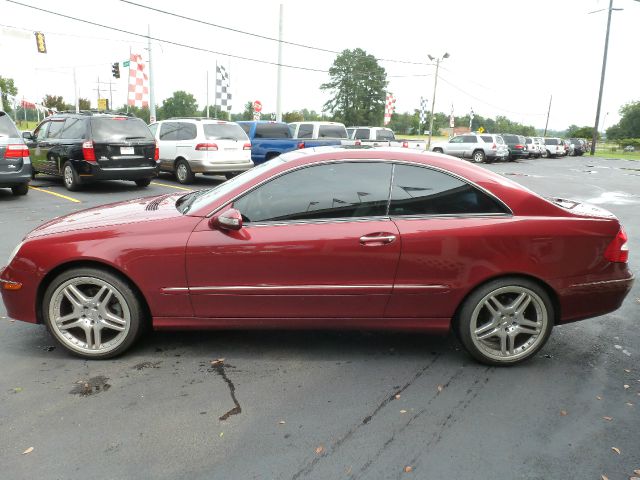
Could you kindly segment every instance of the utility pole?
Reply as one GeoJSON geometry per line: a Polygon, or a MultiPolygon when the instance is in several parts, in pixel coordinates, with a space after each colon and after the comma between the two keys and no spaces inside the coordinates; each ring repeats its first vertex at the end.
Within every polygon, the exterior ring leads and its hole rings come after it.
{"type": "Polygon", "coordinates": [[[73,71],[74,92],[75,98],[75,107],[76,113],[79,113],[79,98],[77,86],[76,72],[76,68],[74,66],[73,71]]]}
{"type": "Polygon", "coordinates": [[[148,52],[149,60],[148,58],[149,72],[149,99],[150,119],[150,123],[156,122],[156,108],[155,104],[154,83],[153,77],[152,56],[151,38],[150,29],[150,25],[148,25],[148,52]]]}
{"type": "Polygon", "coordinates": [[[552,100],[552,95],[550,95],[550,99],[549,104],[547,116],[545,127],[543,137],[546,137],[547,132],[551,106],[552,100]]]}
{"type": "MultiPolygon", "coordinates": [[[[436,69],[434,83],[433,95],[431,111],[429,133],[427,149],[429,151],[431,143],[433,127],[434,113],[435,104],[436,96],[437,82],[438,78],[439,66],[440,61],[445,59],[449,57],[449,53],[445,53],[442,57],[436,60],[436,69]]],[[[429,58],[432,62],[435,58],[428,54],[429,58]]]]}
{"type": "Polygon", "coordinates": [[[109,103],[109,109],[113,110],[112,90],[112,82],[110,78],[109,83],[109,92],[110,98],[109,103]]]}
{"type": "Polygon", "coordinates": [[[283,4],[280,4],[279,9],[279,26],[278,49],[278,55],[277,78],[277,90],[276,113],[276,119],[278,122],[282,122],[281,97],[282,67],[282,44],[283,22],[283,4]]]}
{"type": "Polygon", "coordinates": [[[209,118],[209,80],[208,69],[206,72],[206,117],[209,118]]]}
{"type": "Polygon", "coordinates": [[[609,38],[611,19],[613,8],[613,0],[610,0],[609,3],[607,25],[604,50],[600,84],[596,115],[592,138],[592,142],[590,152],[592,157],[595,153],[598,131],[599,121],[605,76],[607,59],[609,38]]]}

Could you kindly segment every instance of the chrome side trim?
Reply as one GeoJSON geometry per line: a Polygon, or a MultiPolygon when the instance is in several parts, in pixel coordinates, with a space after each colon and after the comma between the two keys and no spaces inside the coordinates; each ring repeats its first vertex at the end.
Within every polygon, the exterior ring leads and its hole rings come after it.
{"type": "Polygon", "coordinates": [[[577,287],[594,286],[601,285],[605,285],[621,283],[627,283],[634,278],[625,278],[627,279],[622,279],[610,280],[590,282],[575,284],[570,285],[570,288],[577,287]]]}
{"type": "Polygon", "coordinates": [[[209,286],[187,287],[167,287],[161,289],[162,293],[201,292],[235,292],[258,291],[276,291],[299,290],[364,290],[371,289],[375,290],[382,289],[414,290],[418,289],[427,290],[438,290],[449,289],[448,285],[412,285],[406,284],[396,285],[387,284],[383,285],[266,285],[244,286],[209,286]]]}
{"type": "Polygon", "coordinates": [[[154,170],[158,167],[154,166],[149,166],[151,167],[123,167],[125,168],[117,167],[110,168],[106,167],[102,167],[101,169],[107,171],[129,171],[150,170],[154,170]]]}

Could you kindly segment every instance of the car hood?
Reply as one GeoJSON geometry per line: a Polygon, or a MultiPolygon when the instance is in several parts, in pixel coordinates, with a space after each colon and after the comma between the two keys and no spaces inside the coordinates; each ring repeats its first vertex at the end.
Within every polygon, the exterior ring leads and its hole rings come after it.
{"type": "Polygon", "coordinates": [[[29,233],[26,238],[30,238],[79,230],[94,229],[131,223],[136,223],[174,217],[182,217],[181,213],[175,207],[176,200],[184,194],[166,194],[163,195],[136,199],[99,206],[63,216],[55,218],[41,225],[29,233]]]}

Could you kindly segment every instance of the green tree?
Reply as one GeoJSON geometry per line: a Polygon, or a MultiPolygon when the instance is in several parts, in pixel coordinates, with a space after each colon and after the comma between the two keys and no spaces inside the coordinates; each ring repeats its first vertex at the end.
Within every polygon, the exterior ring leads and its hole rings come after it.
{"type": "Polygon", "coordinates": [[[293,111],[291,112],[287,112],[283,114],[283,122],[287,123],[304,121],[305,119],[303,115],[300,111],[293,111]]]}
{"type": "Polygon", "coordinates": [[[593,127],[587,126],[579,127],[575,125],[572,125],[567,129],[566,136],[570,138],[583,138],[592,139],[593,133],[593,127]]]}
{"type": "Polygon", "coordinates": [[[18,91],[17,87],[15,87],[13,79],[0,76],[0,90],[2,94],[2,101],[5,111],[10,112],[13,110],[11,105],[9,103],[7,97],[8,95],[15,96],[17,95],[18,91]]]}
{"type": "Polygon", "coordinates": [[[619,109],[619,113],[621,117],[619,123],[612,126],[607,129],[607,139],[619,140],[625,138],[640,138],[640,101],[627,103],[619,109]]]}
{"type": "Polygon", "coordinates": [[[46,94],[42,100],[42,104],[48,108],[53,108],[59,111],[68,110],[72,109],[69,104],[65,103],[62,96],[58,96],[46,94]]]}
{"type": "Polygon", "coordinates": [[[89,99],[81,98],[79,98],[78,101],[80,110],[90,110],[91,108],[91,104],[89,99]]]}
{"type": "Polygon", "coordinates": [[[332,113],[334,119],[341,121],[348,126],[355,125],[380,125],[383,119],[385,96],[385,91],[387,84],[385,69],[379,65],[376,59],[361,49],[357,48],[353,50],[345,49],[337,56],[329,71],[330,81],[321,85],[321,89],[330,93],[334,97],[325,103],[324,110],[332,113]]]}
{"type": "Polygon", "coordinates": [[[179,91],[175,91],[172,96],[163,101],[162,108],[164,118],[179,117],[186,117],[197,116],[198,112],[198,106],[194,96],[191,94],[181,90],[179,91]]]}
{"type": "MultiPolygon", "coordinates": [[[[209,117],[222,120],[230,120],[230,113],[226,110],[222,110],[221,106],[217,105],[209,105],[209,117]]],[[[206,118],[206,106],[201,110],[201,115],[206,118]]]]}

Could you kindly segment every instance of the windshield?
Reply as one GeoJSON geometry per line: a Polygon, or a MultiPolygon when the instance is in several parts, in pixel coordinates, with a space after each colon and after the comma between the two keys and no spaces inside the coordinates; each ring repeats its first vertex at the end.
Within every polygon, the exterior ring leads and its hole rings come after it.
{"type": "Polygon", "coordinates": [[[395,137],[393,131],[389,129],[380,129],[382,130],[377,130],[376,135],[376,140],[391,141],[395,141],[395,137]]]}
{"type": "Polygon", "coordinates": [[[0,111],[0,137],[4,137],[19,138],[20,136],[13,122],[8,115],[0,111]]]}
{"type": "Polygon", "coordinates": [[[116,142],[132,140],[144,140],[153,141],[154,139],[147,125],[141,120],[137,118],[117,117],[107,117],[103,118],[92,118],[92,129],[93,139],[98,142],[116,142]]]}
{"type": "Polygon", "coordinates": [[[558,140],[556,139],[545,139],[545,144],[548,145],[558,145],[558,140]]]}
{"type": "Polygon", "coordinates": [[[211,123],[203,125],[205,136],[208,140],[227,139],[239,141],[248,141],[248,137],[244,131],[239,125],[231,123],[223,124],[216,124],[211,123]]]}
{"type": "Polygon", "coordinates": [[[182,214],[186,214],[190,211],[197,210],[241,185],[249,182],[266,172],[283,164],[287,161],[279,157],[261,164],[211,189],[205,189],[189,193],[179,198],[176,203],[176,207],[182,214]]]}

